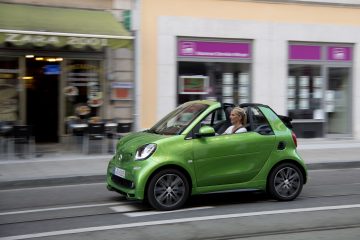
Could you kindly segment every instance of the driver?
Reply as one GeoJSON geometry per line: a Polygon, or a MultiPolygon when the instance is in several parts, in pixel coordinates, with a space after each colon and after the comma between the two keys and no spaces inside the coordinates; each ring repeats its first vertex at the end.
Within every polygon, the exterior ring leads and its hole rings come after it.
{"type": "Polygon", "coordinates": [[[247,130],[245,127],[247,120],[246,113],[244,109],[239,107],[234,107],[236,108],[233,108],[230,114],[230,118],[232,126],[228,127],[224,133],[222,134],[227,134],[240,133],[247,132],[247,130]]]}

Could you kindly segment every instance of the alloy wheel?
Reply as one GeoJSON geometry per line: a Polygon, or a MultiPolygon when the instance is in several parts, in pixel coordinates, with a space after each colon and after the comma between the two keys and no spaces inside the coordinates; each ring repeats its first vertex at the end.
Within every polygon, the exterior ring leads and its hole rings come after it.
{"type": "Polygon", "coordinates": [[[184,173],[176,169],[163,169],[156,173],[151,179],[148,186],[147,191],[147,199],[152,207],[158,210],[163,210],[168,211],[177,209],[184,205],[188,198],[190,194],[190,185],[184,173]]]}
{"type": "Polygon", "coordinates": [[[300,187],[301,183],[300,176],[298,172],[294,168],[290,167],[284,167],[279,170],[276,174],[274,180],[274,186],[275,190],[281,197],[288,198],[292,198],[298,191],[300,187]]]}
{"type": "Polygon", "coordinates": [[[175,205],[181,201],[185,194],[185,184],[181,178],[178,175],[174,174],[165,174],[159,178],[155,184],[154,189],[154,196],[156,200],[159,204],[164,206],[167,207],[171,207],[175,205]]]}
{"type": "Polygon", "coordinates": [[[304,176],[302,172],[299,167],[295,164],[290,162],[285,162],[280,164],[273,169],[271,171],[268,178],[267,189],[268,193],[275,199],[281,201],[290,201],[295,199],[301,192],[303,187],[304,181],[304,176]]]}

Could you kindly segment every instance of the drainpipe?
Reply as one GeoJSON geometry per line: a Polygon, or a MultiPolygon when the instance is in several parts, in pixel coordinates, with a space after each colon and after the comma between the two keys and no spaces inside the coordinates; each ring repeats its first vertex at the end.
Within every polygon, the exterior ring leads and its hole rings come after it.
{"type": "Polygon", "coordinates": [[[132,29],[134,33],[134,76],[135,83],[134,92],[134,126],[133,130],[135,131],[139,131],[140,129],[140,113],[141,105],[140,107],[141,101],[141,71],[140,66],[141,55],[140,24],[141,8],[140,10],[141,4],[141,0],[135,0],[135,4],[133,10],[131,25],[132,29]]]}

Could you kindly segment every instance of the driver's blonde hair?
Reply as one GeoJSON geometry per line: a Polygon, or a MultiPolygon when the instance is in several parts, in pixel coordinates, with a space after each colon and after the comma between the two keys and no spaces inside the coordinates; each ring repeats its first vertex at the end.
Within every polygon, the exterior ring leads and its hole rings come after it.
{"type": "Polygon", "coordinates": [[[241,122],[243,126],[244,124],[244,127],[247,123],[247,118],[246,111],[242,108],[238,107],[234,107],[232,110],[234,113],[240,117],[241,117],[241,122]]]}

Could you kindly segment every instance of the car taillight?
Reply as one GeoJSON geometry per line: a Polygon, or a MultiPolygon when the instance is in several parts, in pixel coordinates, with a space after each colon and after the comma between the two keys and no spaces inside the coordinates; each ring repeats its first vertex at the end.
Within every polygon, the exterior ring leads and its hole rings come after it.
{"type": "Polygon", "coordinates": [[[297,140],[296,135],[292,130],[292,137],[295,145],[297,148],[297,140]]]}

